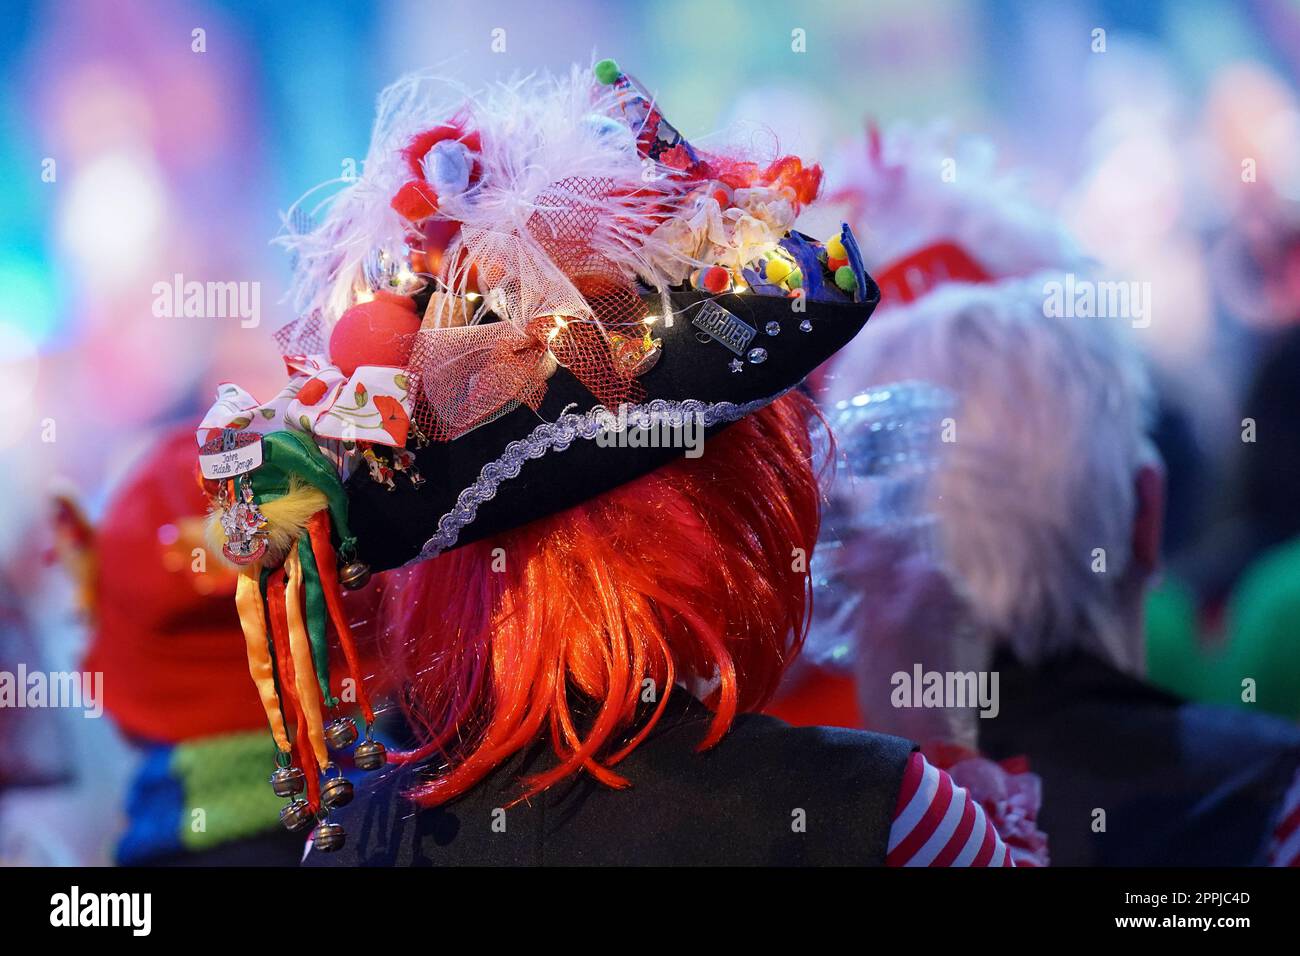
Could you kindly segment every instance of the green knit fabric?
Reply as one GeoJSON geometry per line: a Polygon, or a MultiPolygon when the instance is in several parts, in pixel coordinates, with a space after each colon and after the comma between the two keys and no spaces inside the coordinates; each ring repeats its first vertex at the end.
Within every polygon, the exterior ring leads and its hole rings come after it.
{"type": "Polygon", "coordinates": [[[258,835],[279,826],[278,816],[283,801],[275,796],[268,782],[273,765],[273,748],[263,730],[210,737],[178,744],[172,758],[172,772],[182,785],[184,806],[179,824],[181,845],[190,850],[202,850],[234,840],[258,835]]]}

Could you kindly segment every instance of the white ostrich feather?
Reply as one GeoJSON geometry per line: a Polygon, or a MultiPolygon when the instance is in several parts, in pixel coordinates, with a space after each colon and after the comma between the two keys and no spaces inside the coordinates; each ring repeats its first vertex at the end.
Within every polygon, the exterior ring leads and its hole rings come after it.
{"type": "MultiPolygon", "coordinates": [[[[594,213],[595,226],[586,236],[594,252],[626,278],[638,277],[656,289],[672,284],[662,264],[674,258],[650,233],[676,194],[663,188],[669,171],[647,164],[635,150],[634,131],[612,120],[620,115],[612,88],[598,85],[589,69],[574,68],[566,75],[538,74],[494,84],[476,93],[441,77],[418,73],[401,79],[381,94],[369,149],[361,176],[321,205],[326,211],[319,227],[302,235],[291,231],[279,240],[295,255],[294,305],[300,314],[318,313],[330,324],[351,305],[367,257],[381,250],[401,259],[408,226],[389,203],[411,174],[401,151],[417,133],[454,121],[481,135],[479,180],[458,195],[440,195],[437,218],[459,221],[461,230],[442,261],[462,264],[437,277],[440,288],[456,293],[470,292],[467,262],[472,259],[480,272],[510,278],[493,306],[509,321],[520,324],[547,308],[564,315],[583,316],[587,305],[563,270],[567,263],[552,261],[528,223],[534,213],[574,203],[594,213]],[[608,194],[594,199],[562,187],[573,179],[599,180],[611,186],[608,194]]],[[[438,296],[436,309],[451,301],[438,296]]]]}

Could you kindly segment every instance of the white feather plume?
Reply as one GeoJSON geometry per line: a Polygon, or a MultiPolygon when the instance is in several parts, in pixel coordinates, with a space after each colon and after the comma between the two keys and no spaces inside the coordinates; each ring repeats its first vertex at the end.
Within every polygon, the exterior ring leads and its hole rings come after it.
{"type": "MultiPolygon", "coordinates": [[[[473,93],[448,79],[426,74],[407,75],[381,94],[369,149],[361,175],[320,206],[326,211],[319,227],[304,234],[287,233],[279,241],[293,252],[297,266],[291,295],[299,315],[317,312],[330,324],[351,305],[367,256],[381,250],[400,257],[408,226],[389,203],[411,174],[401,151],[416,134],[455,119],[482,137],[479,180],[460,195],[439,196],[438,217],[461,222],[461,232],[443,260],[461,265],[440,278],[447,291],[468,292],[468,267],[458,254],[463,245],[482,270],[482,256],[510,257],[548,287],[567,287],[578,304],[584,302],[563,273],[564,263],[553,263],[527,225],[534,212],[570,198],[558,184],[577,178],[606,180],[613,187],[604,198],[579,200],[596,211],[598,225],[588,236],[595,252],[628,278],[637,276],[656,289],[672,284],[662,265],[675,255],[650,235],[671,195],[649,186],[668,171],[659,168],[647,177],[647,164],[635,150],[634,132],[609,121],[619,115],[615,92],[595,82],[590,69],[573,68],[567,75],[538,74],[497,83],[473,93]]],[[[509,314],[502,316],[514,322],[527,317],[509,314]]],[[[299,203],[311,202],[312,192],[299,203]]]]}

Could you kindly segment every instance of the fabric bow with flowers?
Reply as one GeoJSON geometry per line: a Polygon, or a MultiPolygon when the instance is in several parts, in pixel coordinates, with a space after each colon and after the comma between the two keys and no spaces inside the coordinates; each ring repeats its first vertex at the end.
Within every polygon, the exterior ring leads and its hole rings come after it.
{"type": "Polygon", "coordinates": [[[386,366],[359,366],[351,376],[346,376],[322,355],[284,357],[291,379],[271,401],[262,404],[241,386],[225,382],[218,387],[217,398],[198,426],[197,437],[200,445],[225,428],[266,434],[288,428],[306,432],[319,441],[339,441],[346,450],[359,441],[395,447],[404,447],[408,436],[412,403],[408,375],[403,369],[386,366]]]}

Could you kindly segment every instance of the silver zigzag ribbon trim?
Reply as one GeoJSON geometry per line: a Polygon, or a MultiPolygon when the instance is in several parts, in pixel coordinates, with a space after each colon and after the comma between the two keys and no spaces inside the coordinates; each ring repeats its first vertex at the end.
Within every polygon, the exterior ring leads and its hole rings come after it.
{"type": "Polygon", "coordinates": [[[455,545],[462,530],[474,521],[480,505],[494,498],[502,482],[517,477],[527,460],[540,458],[550,452],[564,451],[577,439],[594,440],[601,432],[620,432],[626,427],[647,428],[665,424],[679,426],[688,418],[698,418],[707,427],[738,420],[780,398],[780,394],[737,405],[731,402],[710,403],[691,399],[680,402],[660,399],[641,405],[628,405],[625,418],[599,405],[584,413],[565,413],[554,422],[540,424],[526,437],[510,443],[499,458],[484,465],[477,480],[461,492],[453,509],[439,519],[436,533],[430,537],[412,563],[435,557],[455,545]]]}

